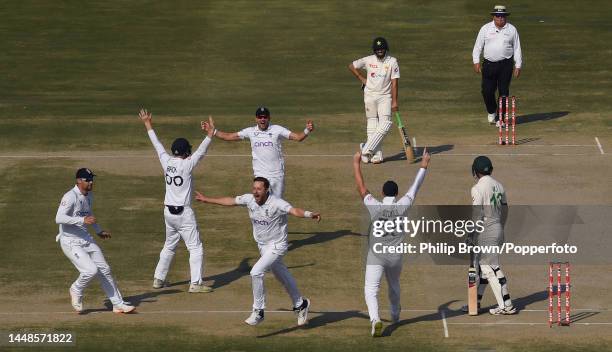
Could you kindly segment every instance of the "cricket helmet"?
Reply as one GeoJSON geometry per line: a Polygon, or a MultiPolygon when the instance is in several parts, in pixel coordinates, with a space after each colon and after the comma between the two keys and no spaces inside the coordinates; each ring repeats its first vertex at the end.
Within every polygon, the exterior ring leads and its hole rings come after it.
{"type": "Polygon", "coordinates": [[[472,173],[475,177],[477,173],[484,175],[489,175],[491,174],[493,170],[493,166],[491,161],[488,157],[484,156],[479,156],[474,159],[472,167],[472,173]]]}
{"type": "Polygon", "coordinates": [[[378,37],[374,39],[372,46],[372,50],[374,51],[382,49],[389,51],[389,47],[386,39],[382,37],[378,37]]]}
{"type": "Polygon", "coordinates": [[[182,138],[177,138],[173,143],[171,147],[172,154],[175,156],[187,156],[191,155],[191,149],[192,147],[187,140],[188,139],[182,138]]]}

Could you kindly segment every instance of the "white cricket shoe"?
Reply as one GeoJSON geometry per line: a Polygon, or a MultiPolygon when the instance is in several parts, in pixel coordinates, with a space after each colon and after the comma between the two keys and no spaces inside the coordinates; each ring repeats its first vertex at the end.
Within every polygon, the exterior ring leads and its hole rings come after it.
{"type": "Polygon", "coordinates": [[[371,333],[372,337],[381,337],[382,335],[383,324],[382,321],[378,320],[372,322],[372,328],[371,333]]]}
{"type": "Polygon", "coordinates": [[[383,162],[383,155],[381,150],[377,151],[371,159],[371,162],[374,164],[379,164],[383,162]]]}
{"type": "Polygon", "coordinates": [[[159,289],[170,286],[169,285],[169,281],[154,278],[152,287],[155,289],[159,289]]]}
{"type": "Polygon", "coordinates": [[[264,310],[262,309],[254,309],[251,314],[245,321],[246,324],[253,326],[260,324],[264,319],[264,310]]]}
{"type": "Polygon", "coordinates": [[[500,128],[505,128],[505,124],[501,121],[497,121],[495,124],[497,128],[502,127],[500,128]]]}
{"type": "Polygon", "coordinates": [[[203,284],[197,284],[191,283],[188,292],[191,293],[208,293],[213,292],[213,288],[209,286],[207,286],[203,284]]]}
{"type": "Polygon", "coordinates": [[[131,305],[126,302],[123,302],[123,303],[116,305],[113,306],[113,311],[114,313],[123,314],[127,314],[133,312],[135,309],[135,307],[131,305]]]}
{"type": "Polygon", "coordinates": [[[71,299],[71,304],[75,311],[79,314],[83,312],[83,309],[82,296],[79,296],[70,289],[69,290],[69,291],[71,299]]]}
{"type": "Polygon", "coordinates": [[[306,298],[303,298],[303,300],[302,304],[298,307],[294,307],[293,309],[297,316],[297,325],[300,326],[307,324],[308,320],[308,313],[310,306],[310,300],[306,298]]]}
{"type": "Polygon", "coordinates": [[[503,308],[500,308],[499,306],[495,308],[489,310],[489,313],[493,315],[511,315],[516,314],[517,311],[516,311],[515,307],[511,306],[503,308]]]}
{"type": "Polygon", "coordinates": [[[489,113],[487,117],[489,124],[495,124],[495,121],[496,113],[489,113]]]}
{"type": "Polygon", "coordinates": [[[366,164],[370,162],[370,157],[372,156],[368,153],[369,154],[365,154],[363,149],[364,145],[364,143],[360,143],[360,150],[362,154],[361,157],[361,161],[366,164]]]}

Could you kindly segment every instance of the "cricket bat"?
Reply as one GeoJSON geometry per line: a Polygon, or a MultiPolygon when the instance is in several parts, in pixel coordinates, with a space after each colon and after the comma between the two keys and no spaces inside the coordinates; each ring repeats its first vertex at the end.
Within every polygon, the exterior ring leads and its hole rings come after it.
{"type": "Polygon", "coordinates": [[[468,314],[472,316],[478,315],[477,298],[477,275],[476,270],[474,266],[474,258],[473,254],[470,254],[470,264],[468,272],[468,314]]]}
{"type": "Polygon", "coordinates": [[[402,143],[405,153],[407,161],[410,163],[414,162],[415,158],[413,149],[407,132],[402,122],[399,111],[398,110],[395,114],[402,143]]]}

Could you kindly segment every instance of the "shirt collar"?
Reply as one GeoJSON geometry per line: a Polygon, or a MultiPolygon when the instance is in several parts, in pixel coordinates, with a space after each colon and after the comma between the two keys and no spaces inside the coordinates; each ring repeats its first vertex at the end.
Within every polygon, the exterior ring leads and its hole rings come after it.
{"type": "Polygon", "coordinates": [[[382,199],[382,203],[388,205],[386,204],[391,204],[395,203],[395,197],[385,197],[382,199]]]}
{"type": "Polygon", "coordinates": [[[507,28],[508,26],[508,22],[506,22],[506,23],[502,28],[498,28],[495,24],[494,20],[491,21],[491,22],[494,28],[494,29],[499,30],[503,30],[507,28]]]}

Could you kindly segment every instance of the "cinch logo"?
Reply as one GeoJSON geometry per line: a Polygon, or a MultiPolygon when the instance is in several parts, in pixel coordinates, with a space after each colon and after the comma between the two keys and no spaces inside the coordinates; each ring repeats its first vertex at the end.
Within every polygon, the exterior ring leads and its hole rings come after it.
{"type": "Polygon", "coordinates": [[[269,226],[271,224],[267,221],[263,220],[252,219],[253,223],[257,225],[269,226]]]}
{"type": "Polygon", "coordinates": [[[271,147],[273,146],[273,142],[269,141],[265,142],[256,142],[254,143],[254,147],[271,147]]]}

